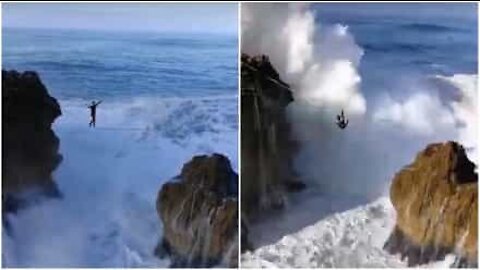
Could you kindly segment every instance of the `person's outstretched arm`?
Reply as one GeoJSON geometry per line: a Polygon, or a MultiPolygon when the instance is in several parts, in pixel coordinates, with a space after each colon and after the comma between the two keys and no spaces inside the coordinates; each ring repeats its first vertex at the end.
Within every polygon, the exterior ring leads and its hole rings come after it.
{"type": "Polygon", "coordinates": [[[103,102],[102,101],[102,100],[99,101],[95,104],[98,105],[103,102]]]}

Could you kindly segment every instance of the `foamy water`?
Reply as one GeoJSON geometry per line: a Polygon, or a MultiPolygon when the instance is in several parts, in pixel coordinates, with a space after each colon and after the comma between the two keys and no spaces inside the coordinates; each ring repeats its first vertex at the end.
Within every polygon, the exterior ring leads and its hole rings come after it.
{"type": "MultiPolygon", "coordinates": [[[[365,205],[341,212],[329,215],[321,220],[300,230],[295,233],[284,236],[278,242],[258,248],[252,252],[247,252],[241,256],[241,266],[247,268],[360,268],[381,268],[386,267],[390,268],[397,267],[404,268],[408,266],[406,261],[401,260],[400,255],[392,255],[382,249],[385,242],[392,231],[395,224],[395,212],[388,198],[384,197],[365,205]]],[[[428,268],[433,267],[445,268],[452,264],[455,256],[449,255],[442,261],[420,266],[428,268]]],[[[294,219],[296,214],[291,212],[291,218],[294,219]]]]}
{"type": "MultiPolygon", "coordinates": [[[[395,212],[388,201],[389,187],[394,174],[413,161],[415,155],[430,143],[453,140],[464,145],[472,161],[477,162],[476,128],[477,116],[477,72],[476,5],[441,5],[337,4],[294,4],[246,3],[242,8],[242,51],[251,54],[266,54],[285,81],[291,85],[295,99],[288,107],[288,116],[292,125],[293,134],[300,146],[295,158],[295,168],[301,180],[307,184],[308,191],[292,196],[284,213],[277,213],[251,225],[251,237],[255,250],[242,255],[242,265],[252,267],[406,267],[406,263],[382,250],[383,246],[395,223],[395,212]],[[341,131],[335,124],[335,116],[343,109],[350,121],[347,128],[341,131]]],[[[431,263],[430,267],[447,267],[453,262],[453,256],[448,256],[445,262],[431,263]]]]}
{"type": "Polygon", "coordinates": [[[237,128],[229,117],[230,110],[236,109],[236,97],[227,97],[200,99],[138,99],[131,103],[119,104],[102,104],[98,111],[96,129],[88,127],[88,112],[82,102],[61,102],[63,116],[57,120],[54,128],[61,141],[60,151],[65,158],[53,176],[63,195],[63,199],[46,201],[8,217],[12,227],[12,235],[3,235],[4,266],[73,267],[167,267],[170,261],[154,258],[153,251],[162,234],[162,225],[155,208],[156,196],[162,184],[179,173],[183,164],[196,154],[223,153],[229,157],[235,170],[237,162],[237,128]],[[191,124],[195,118],[197,123],[191,124]]]}
{"type": "Polygon", "coordinates": [[[222,153],[230,159],[233,168],[238,171],[237,160],[238,133],[237,100],[237,37],[217,35],[163,35],[156,33],[115,33],[74,30],[34,30],[8,29],[3,32],[3,68],[37,71],[51,95],[57,98],[63,113],[52,126],[60,141],[60,152],[64,159],[53,175],[63,198],[43,201],[7,217],[11,227],[11,233],[2,232],[3,267],[169,267],[169,259],[160,260],[152,253],[162,234],[162,223],[156,212],[156,196],[163,183],[180,173],[183,164],[198,154],[222,153]],[[92,99],[103,101],[97,109],[97,128],[89,128],[89,105],[92,99]]]}

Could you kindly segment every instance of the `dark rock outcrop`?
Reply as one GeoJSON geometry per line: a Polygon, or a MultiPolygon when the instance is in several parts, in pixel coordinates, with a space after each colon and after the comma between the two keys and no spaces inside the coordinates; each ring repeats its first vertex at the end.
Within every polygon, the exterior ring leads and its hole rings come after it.
{"type": "Polygon", "coordinates": [[[2,193],[3,213],[15,211],[23,203],[20,194],[33,190],[40,191],[41,194],[52,195],[58,195],[58,191],[51,174],[57,167],[63,158],[59,153],[59,140],[53,131],[51,126],[55,119],[61,115],[61,109],[56,99],[49,95],[47,90],[36,73],[31,71],[20,73],[16,71],[2,71],[2,122],[3,126],[2,133],[2,168],[2,193]]]}
{"type": "Polygon", "coordinates": [[[196,156],[183,166],[181,173],[176,179],[163,185],[157,197],[157,211],[163,223],[163,238],[154,252],[159,256],[169,255],[172,261],[172,267],[209,267],[219,265],[231,267],[238,267],[238,176],[232,169],[228,158],[218,153],[211,156],[196,156]]]}
{"type": "Polygon", "coordinates": [[[251,251],[253,250],[253,246],[249,238],[249,228],[245,221],[246,220],[242,218],[241,221],[241,252],[243,253],[247,251],[251,251]]]}
{"type": "Polygon", "coordinates": [[[460,267],[477,267],[478,193],[477,185],[478,177],[474,170],[475,166],[467,157],[462,146],[454,142],[446,143],[430,144],[421,152],[417,156],[414,162],[397,173],[392,183],[390,193],[391,200],[397,213],[396,227],[385,244],[385,249],[394,254],[400,253],[402,258],[407,258],[409,266],[422,264],[443,259],[447,253],[456,253],[457,259],[453,266],[460,267]]]}
{"type": "Polygon", "coordinates": [[[285,193],[289,191],[299,191],[305,186],[297,180],[292,168],[292,154],[297,146],[290,136],[290,126],[286,117],[286,108],[293,100],[293,96],[288,85],[284,83],[266,56],[251,57],[243,54],[241,60],[241,143],[242,203],[242,213],[250,218],[263,209],[278,209],[283,207],[285,199],[285,193]]]}

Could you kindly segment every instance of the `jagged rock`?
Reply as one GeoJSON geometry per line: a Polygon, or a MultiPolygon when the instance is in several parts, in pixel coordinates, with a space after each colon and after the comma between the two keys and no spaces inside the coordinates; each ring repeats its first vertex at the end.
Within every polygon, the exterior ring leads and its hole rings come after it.
{"type": "Polygon", "coordinates": [[[293,96],[287,84],[283,82],[266,56],[251,57],[242,53],[241,88],[241,122],[242,196],[242,211],[249,219],[263,209],[275,209],[282,208],[284,204],[285,193],[289,191],[299,191],[305,186],[296,179],[292,167],[292,157],[297,145],[290,137],[290,126],[286,118],[286,108],[293,100],[293,96]]]}
{"type": "Polygon", "coordinates": [[[170,255],[173,267],[210,267],[218,264],[231,267],[238,267],[238,175],[232,170],[229,160],[224,155],[214,154],[210,156],[196,156],[183,166],[181,173],[176,179],[163,185],[157,197],[157,211],[163,223],[163,238],[157,247],[155,253],[161,257],[166,254],[170,255]]]}
{"type": "Polygon", "coordinates": [[[59,194],[51,175],[63,158],[59,153],[59,140],[53,131],[51,126],[55,119],[61,115],[61,110],[57,100],[50,95],[38,76],[36,72],[28,71],[23,73],[2,70],[2,122],[3,126],[2,133],[2,146],[3,150],[2,165],[2,193],[3,213],[15,211],[23,203],[20,194],[32,190],[36,190],[43,194],[52,195],[59,194]]]}
{"type": "Polygon", "coordinates": [[[397,213],[396,227],[387,241],[384,248],[392,254],[400,253],[403,258],[407,258],[410,266],[427,263],[431,261],[443,259],[447,253],[456,253],[457,259],[453,266],[460,267],[464,266],[477,267],[478,194],[477,185],[478,177],[474,170],[475,165],[468,159],[462,146],[454,142],[429,144],[425,149],[417,155],[414,162],[397,173],[392,183],[390,191],[390,197],[397,213]]]}

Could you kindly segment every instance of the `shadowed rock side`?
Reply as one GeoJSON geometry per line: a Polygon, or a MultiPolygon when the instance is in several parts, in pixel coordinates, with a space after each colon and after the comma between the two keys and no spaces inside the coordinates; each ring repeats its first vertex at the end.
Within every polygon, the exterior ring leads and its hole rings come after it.
{"type": "Polygon", "coordinates": [[[56,99],[50,96],[47,90],[36,73],[31,71],[22,72],[2,70],[2,122],[3,126],[2,133],[2,193],[3,213],[13,212],[24,203],[20,198],[23,193],[33,190],[40,191],[40,193],[55,196],[59,194],[51,175],[63,158],[59,153],[59,140],[53,131],[51,126],[55,119],[61,115],[61,109],[56,99]]]}
{"type": "Polygon", "coordinates": [[[157,211],[163,223],[163,238],[154,252],[160,257],[170,256],[173,267],[210,267],[219,265],[231,267],[238,267],[238,175],[232,170],[230,162],[225,156],[216,153],[211,156],[196,156],[183,166],[181,173],[178,177],[163,185],[157,197],[157,211]]]}
{"type": "Polygon", "coordinates": [[[242,212],[250,218],[262,210],[282,208],[285,200],[285,192],[301,190],[304,186],[301,182],[297,181],[292,170],[292,161],[291,157],[296,145],[290,138],[290,127],[287,121],[285,111],[288,104],[294,100],[288,85],[281,80],[278,74],[266,56],[251,57],[243,53],[241,60],[241,155],[242,164],[241,168],[242,178],[242,212]]]}
{"type": "Polygon", "coordinates": [[[403,258],[407,258],[409,267],[443,259],[447,253],[454,253],[457,257],[453,267],[477,267],[477,221],[478,217],[477,206],[478,202],[477,175],[474,171],[475,165],[469,161],[462,146],[454,142],[430,144],[421,152],[417,156],[414,162],[397,173],[393,181],[390,192],[390,196],[397,213],[396,227],[387,241],[384,248],[391,253],[395,254],[400,253],[403,258]]]}

